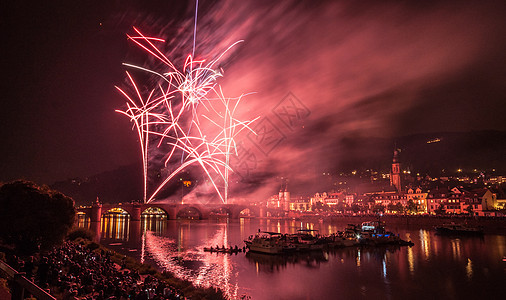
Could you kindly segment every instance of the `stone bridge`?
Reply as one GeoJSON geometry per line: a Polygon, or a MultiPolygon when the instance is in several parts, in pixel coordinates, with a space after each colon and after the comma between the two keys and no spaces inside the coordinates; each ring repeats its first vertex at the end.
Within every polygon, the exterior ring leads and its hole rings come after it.
{"type": "Polygon", "coordinates": [[[226,212],[231,219],[238,219],[242,211],[248,209],[253,216],[260,217],[265,217],[265,209],[260,207],[244,204],[186,204],[164,203],[124,203],[112,204],[106,203],[104,204],[94,203],[91,207],[77,208],[78,212],[84,213],[89,216],[92,222],[96,222],[100,221],[102,214],[106,213],[111,210],[120,208],[128,213],[132,221],[141,221],[141,214],[149,208],[157,208],[162,210],[167,215],[167,219],[177,219],[179,215],[189,211],[198,214],[199,219],[208,219],[210,214],[214,212],[226,212]]]}

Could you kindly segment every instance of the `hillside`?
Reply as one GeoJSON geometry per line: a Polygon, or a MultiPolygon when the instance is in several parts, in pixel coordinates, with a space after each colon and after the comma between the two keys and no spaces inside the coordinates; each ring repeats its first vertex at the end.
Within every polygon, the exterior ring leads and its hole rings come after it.
{"type": "MultiPolygon", "coordinates": [[[[441,133],[421,134],[399,137],[394,139],[374,138],[346,138],[336,142],[336,149],[331,149],[333,153],[337,153],[340,157],[333,160],[331,155],[327,156],[332,161],[325,165],[326,170],[334,173],[343,171],[372,169],[388,171],[390,167],[394,145],[401,149],[401,162],[404,168],[408,168],[414,172],[425,173],[438,176],[444,168],[446,174],[455,172],[458,168],[468,171],[475,169],[483,170],[490,172],[493,168],[497,174],[506,174],[506,132],[494,131],[478,131],[465,133],[441,133]]],[[[101,202],[125,202],[142,199],[142,172],[140,164],[134,164],[83,179],[76,178],[54,183],[51,187],[73,197],[77,204],[90,204],[99,195],[101,202]]],[[[179,185],[173,183],[164,194],[168,196],[181,191],[179,185]]]]}

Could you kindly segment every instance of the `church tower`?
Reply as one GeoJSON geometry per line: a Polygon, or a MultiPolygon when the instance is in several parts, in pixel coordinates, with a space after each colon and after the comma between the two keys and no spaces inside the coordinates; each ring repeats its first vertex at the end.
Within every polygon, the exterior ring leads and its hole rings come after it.
{"type": "Polygon", "coordinates": [[[399,149],[394,150],[394,151],[392,167],[390,174],[390,185],[395,187],[396,188],[398,192],[401,192],[401,179],[400,168],[399,155],[400,149],[399,149]]]}
{"type": "Polygon", "coordinates": [[[284,205],[283,209],[286,211],[288,211],[290,208],[290,192],[289,192],[287,187],[287,183],[285,184],[284,197],[284,205]]]}
{"type": "Polygon", "coordinates": [[[278,196],[277,207],[280,208],[284,207],[284,199],[283,184],[281,184],[280,189],[278,196]]]}

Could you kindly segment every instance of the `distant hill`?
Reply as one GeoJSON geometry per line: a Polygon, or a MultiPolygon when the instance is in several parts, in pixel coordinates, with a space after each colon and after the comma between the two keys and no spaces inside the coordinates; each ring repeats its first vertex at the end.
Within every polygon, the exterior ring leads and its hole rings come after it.
{"type": "Polygon", "coordinates": [[[392,161],[394,147],[401,149],[400,159],[403,166],[417,172],[433,174],[439,174],[443,168],[447,172],[454,172],[458,169],[469,170],[477,169],[488,170],[496,169],[497,172],[506,172],[506,132],[498,131],[477,131],[473,132],[452,132],[417,134],[389,139],[381,138],[345,138],[338,142],[339,158],[334,168],[346,171],[371,168],[379,170],[388,170],[392,161]]]}
{"type": "Polygon", "coordinates": [[[51,187],[73,198],[77,205],[90,205],[98,196],[103,203],[124,202],[141,199],[143,194],[142,179],[142,172],[141,167],[136,165],[124,166],[115,170],[102,173],[84,179],[78,178],[69,179],[64,181],[57,182],[51,185],[51,187]]]}
{"type": "MultiPolygon", "coordinates": [[[[506,174],[506,132],[496,131],[478,131],[465,133],[453,132],[441,133],[419,134],[389,139],[381,138],[346,138],[336,141],[335,149],[328,149],[327,157],[329,163],[322,162],[330,172],[372,169],[388,171],[391,165],[394,145],[401,149],[401,162],[404,168],[408,168],[412,171],[440,176],[442,168],[447,173],[453,173],[460,168],[467,172],[476,169],[491,171],[494,167],[497,174],[506,174]]],[[[141,166],[137,163],[83,179],[76,178],[54,183],[51,187],[64,193],[74,199],[78,205],[89,204],[99,196],[102,202],[125,202],[142,199],[142,173],[141,166]]],[[[180,188],[176,184],[164,192],[165,196],[178,192],[180,188]]]]}
{"type": "MultiPolygon", "coordinates": [[[[142,167],[140,163],[136,163],[131,165],[121,167],[117,169],[105,172],[85,178],[74,178],[63,181],[56,182],[50,187],[73,198],[77,205],[91,205],[98,196],[101,203],[117,203],[143,200],[143,184],[142,167]]],[[[175,194],[179,198],[181,194],[181,185],[180,181],[176,180],[167,184],[164,189],[157,194],[159,199],[167,198],[175,194]]],[[[188,172],[184,172],[179,176],[185,178],[185,180],[194,180],[188,172]]],[[[185,189],[185,194],[189,192],[192,189],[185,189]]],[[[149,192],[153,190],[153,187],[148,187],[149,192]]],[[[154,175],[151,177],[155,178],[158,176],[154,175]]]]}
{"type": "Polygon", "coordinates": [[[403,150],[402,155],[402,160],[407,165],[412,166],[413,170],[422,172],[435,173],[444,169],[450,172],[454,172],[459,168],[465,171],[476,169],[486,170],[489,171],[495,168],[497,172],[506,172],[506,132],[496,131],[477,131],[466,133],[453,133],[421,134],[404,137],[399,140],[399,144],[403,150]]]}

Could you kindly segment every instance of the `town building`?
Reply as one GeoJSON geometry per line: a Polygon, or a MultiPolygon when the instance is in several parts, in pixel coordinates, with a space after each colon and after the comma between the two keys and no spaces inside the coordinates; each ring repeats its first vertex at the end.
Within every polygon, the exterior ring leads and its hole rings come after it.
{"type": "Polygon", "coordinates": [[[303,212],[310,211],[311,207],[310,203],[310,199],[306,197],[298,196],[300,197],[292,197],[290,202],[289,207],[291,211],[298,211],[303,212]]]}
{"type": "Polygon", "coordinates": [[[444,188],[441,189],[437,188],[438,189],[431,190],[427,193],[427,197],[426,201],[427,205],[427,213],[430,214],[434,215],[444,211],[448,196],[450,192],[448,189],[444,188]]]}
{"type": "Polygon", "coordinates": [[[427,197],[428,193],[426,192],[422,192],[422,189],[418,187],[417,189],[409,188],[407,191],[406,197],[407,201],[414,201],[412,202],[418,206],[418,208],[419,212],[424,213],[428,212],[427,201],[427,197]]]}

